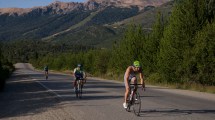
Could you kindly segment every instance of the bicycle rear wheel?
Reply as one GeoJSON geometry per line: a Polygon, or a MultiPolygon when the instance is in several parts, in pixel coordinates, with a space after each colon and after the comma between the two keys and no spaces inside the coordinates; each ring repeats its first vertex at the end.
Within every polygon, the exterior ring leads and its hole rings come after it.
{"type": "Polygon", "coordinates": [[[133,103],[134,101],[133,106],[133,110],[135,114],[135,115],[139,116],[139,115],[141,111],[141,101],[140,96],[138,92],[137,91],[135,95],[134,93],[133,99],[134,99],[133,103]]]}

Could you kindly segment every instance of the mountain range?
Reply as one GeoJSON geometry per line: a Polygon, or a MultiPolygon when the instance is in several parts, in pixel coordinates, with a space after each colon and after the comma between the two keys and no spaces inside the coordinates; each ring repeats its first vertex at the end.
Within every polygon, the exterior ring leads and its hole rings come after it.
{"type": "Polygon", "coordinates": [[[47,6],[42,7],[26,8],[0,8],[0,41],[10,41],[27,39],[36,40],[41,40],[54,43],[58,42],[70,44],[80,44],[96,46],[101,46],[105,47],[111,45],[113,41],[118,40],[122,36],[125,26],[133,20],[137,20],[138,24],[144,24],[148,27],[152,26],[157,11],[161,11],[166,14],[169,14],[173,5],[173,1],[169,0],[89,0],[83,3],[73,2],[61,2],[57,1],[52,3],[47,6]],[[153,19],[145,23],[144,19],[149,19],[147,18],[153,19]],[[145,14],[151,14],[149,13],[153,14],[148,16],[145,14]]]}

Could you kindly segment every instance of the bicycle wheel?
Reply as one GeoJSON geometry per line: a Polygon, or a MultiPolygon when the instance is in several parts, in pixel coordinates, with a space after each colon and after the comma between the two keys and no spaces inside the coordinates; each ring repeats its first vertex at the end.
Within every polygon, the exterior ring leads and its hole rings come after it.
{"type": "Polygon", "coordinates": [[[80,85],[79,80],[76,82],[78,82],[77,86],[78,84],[77,89],[77,98],[79,98],[80,89],[80,85]]]}
{"type": "Polygon", "coordinates": [[[131,112],[130,109],[131,105],[130,100],[128,104],[127,102],[128,105],[126,109],[127,112],[131,112]]]}
{"type": "Polygon", "coordinates": [[[78,98],[78,87],[76,85],[75,90],[76,98],[78,98]]]}
{"type": "Polygon", "coordinates": [[[79,98],[82,98],[82,86],[80,82],[80,89],[79,94],[79,98]]]}
{"type": "Polygon", "coordinates": [[[79,96],[79,82],[77,81],[75,86],[75,90],[76,98],[80,97],[79,96]]]}
{"type": "Polygon", "coordinates": [[[82,81],[78,80],[78,91],[77,89],[78,93],[78,98],[81,98],[81,82],[82,81]]]}
{"type": "Polygon", "coordinates": [[[133,105],[133,110],[135,114],[135,115],[139,116],[139,114],[141,110],[141,101],[139,93],[138,92],[135,94],[134,95],[133,99],[134,97],[133,102],[134,102],[133,105]]]}

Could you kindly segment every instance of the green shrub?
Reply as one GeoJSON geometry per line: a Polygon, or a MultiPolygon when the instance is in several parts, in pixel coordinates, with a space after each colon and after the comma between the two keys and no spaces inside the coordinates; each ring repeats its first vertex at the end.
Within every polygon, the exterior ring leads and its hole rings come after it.
{"type": "Polygon", "coordinates": [[[147,81],[150,83],[160,83],[164,82],[160,74],[158,73],[155,73],[151,74],[148,78],[147,76],[147,81]]]}

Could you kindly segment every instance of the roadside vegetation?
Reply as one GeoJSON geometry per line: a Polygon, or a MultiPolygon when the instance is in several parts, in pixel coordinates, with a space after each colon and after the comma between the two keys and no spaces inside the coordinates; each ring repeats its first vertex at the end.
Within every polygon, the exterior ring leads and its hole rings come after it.
{"type": "Polygon", "coordinates": [[[83,64],[86,71],[95,76],[123,80],[123,75],[127,66],[132,64],[135,59],[141,61],[144,72],[147,79],[147,83],[159,85],[163,85],[176,88],[186,89],[190,89],[215,93],[215,17],[215,4],[214,0],[179,0],[181,1],[176,1],[170,17],[166,21],[161,13],[157,13],[157,19],[153,27],[153,31],[150,33],[145,33],[140,25],[129,25],[121,40],[117,40],[113,45],[112,49],[105,49],[85,47],[87,49],[70,49],[70,51],[47,51],[44,55],[44,53],[32,50],[33,55],[37,52],[37,57],[24,56],[23,58],[27,58],[32,64],[38,68],[42,69],[45,65],[49,65],[49,69],[59,70],[61,71],[74,69],[77,63],[83,64]]]}
{"type": "Polygon", "coordinates": [[[1,51],[1,44],[0,47],[0,92],[4,90],[4,88],[5,84],[7,77],[8,79],[12,72],[13,72],[14,68],[12,63],[8,62],[8,60],[7,60],[2,56],[1,51]]]}

